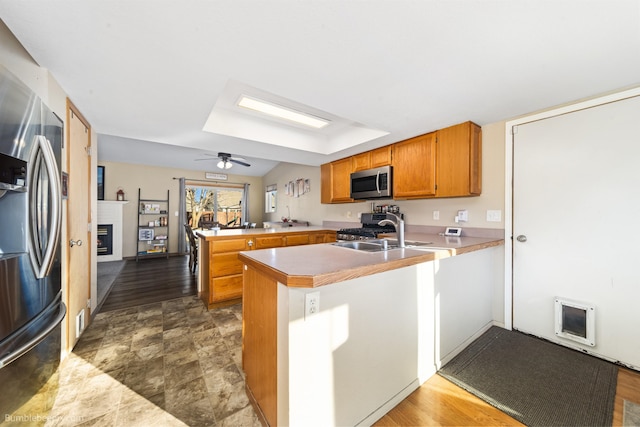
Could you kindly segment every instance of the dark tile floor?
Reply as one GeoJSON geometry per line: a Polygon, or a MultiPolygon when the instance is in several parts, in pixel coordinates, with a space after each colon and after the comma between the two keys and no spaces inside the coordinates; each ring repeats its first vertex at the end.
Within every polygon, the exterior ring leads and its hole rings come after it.
{"type": "Polygon", "coordinates": [[[90,426],[260,426],[259,422],[246,396],[241,361],[241,305],[208,311],[195,295],[172,300],[98,314],[82,336],[73,353],[63,361],[58,371],[36,397],[14,414],[15,425],[90,426]],[[22,414],[29,416],[32,423],[25,423],[18,417],[22,414]]]}

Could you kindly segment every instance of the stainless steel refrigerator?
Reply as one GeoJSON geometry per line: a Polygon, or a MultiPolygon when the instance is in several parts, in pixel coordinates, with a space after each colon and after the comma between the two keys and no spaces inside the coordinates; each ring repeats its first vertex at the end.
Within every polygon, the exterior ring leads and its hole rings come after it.
{"type": "Polygon", "coordinates": [[[63,136],[63,123],[32,91],[6,69],[0,65],[0,385],[0,420],[11,414],[31,398],[49,379],[60,363],[61,341],[61,322],[67,312],[61,297],[60,237],[61,215],[61,196],[60,165],[63,136]]]}

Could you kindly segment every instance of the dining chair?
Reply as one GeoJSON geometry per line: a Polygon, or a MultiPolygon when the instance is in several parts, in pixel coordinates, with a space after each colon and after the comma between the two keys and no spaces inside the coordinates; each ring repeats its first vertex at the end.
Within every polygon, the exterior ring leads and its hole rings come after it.
{"type": "Polygon", "coordinates": [[[198,248],[198,242],[195,236],[191,227],[187,224],[184,224],[185,228],[186,234],[189,240],[190,251],[189,260],[189,267],[190,271],[194,274],[197,266],[198,248]]]}

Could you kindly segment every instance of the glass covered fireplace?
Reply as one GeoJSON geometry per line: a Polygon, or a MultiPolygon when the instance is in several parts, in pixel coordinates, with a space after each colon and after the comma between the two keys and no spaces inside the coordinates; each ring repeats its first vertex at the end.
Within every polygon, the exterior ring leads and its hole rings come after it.
{"type": "Polygon", "coordinates": [[[113,254],[113,224],[99,224],[97,227],[97,256],[109,255],[113,254]]]}

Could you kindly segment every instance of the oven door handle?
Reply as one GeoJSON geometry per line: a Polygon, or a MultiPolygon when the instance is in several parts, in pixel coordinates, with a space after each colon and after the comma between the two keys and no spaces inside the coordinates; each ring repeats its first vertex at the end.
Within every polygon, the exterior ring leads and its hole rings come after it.
{"type": "Polygon", "coordinates": [[[380,188],[380,184],[379,186],[380,180],[380,172],[378,169],[376,177],[376,189],[378,194],[380,194],[381,193],[380,188]]]}

